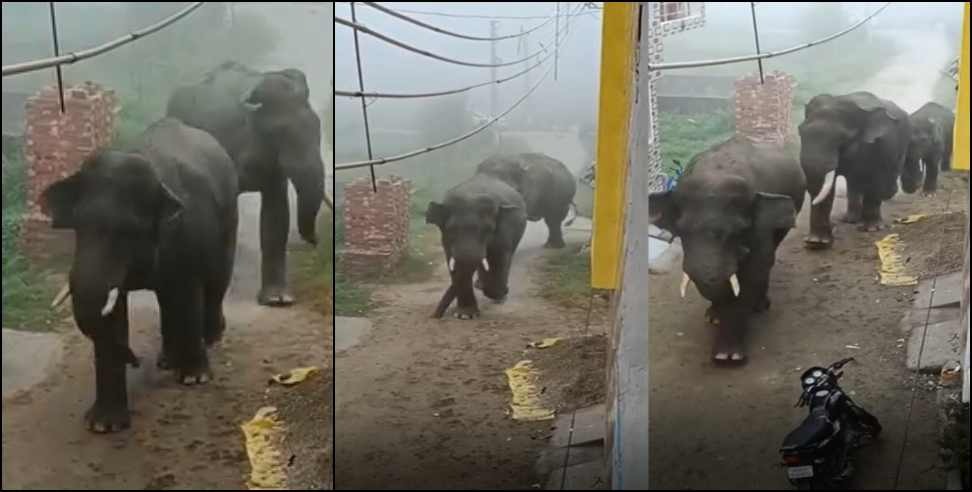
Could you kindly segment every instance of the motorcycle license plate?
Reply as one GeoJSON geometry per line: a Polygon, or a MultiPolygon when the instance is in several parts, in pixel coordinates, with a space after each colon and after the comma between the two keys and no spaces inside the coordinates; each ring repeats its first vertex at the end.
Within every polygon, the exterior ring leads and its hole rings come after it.
{"type": "Polygon", "coordinates": [[[807,465],[805,466],[800,466],[788,467],[787,474],[790,479],[797,479],[810,478],[814,476],[813,465],[807,465]]]}

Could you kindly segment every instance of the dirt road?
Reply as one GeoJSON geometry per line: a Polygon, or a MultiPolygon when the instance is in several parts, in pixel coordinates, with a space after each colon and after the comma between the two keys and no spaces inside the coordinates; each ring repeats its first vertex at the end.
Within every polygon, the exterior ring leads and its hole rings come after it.
{"type": "MultiPolygon", "coordinates": [[[[878,259],[874,242],[889,232],[862,233],[839,221],[833,250],[813,253],[804,249],[801,238],[808,232],[808,210],[804,210],[795,229],[780,247],[770,286],[771,310],[754,318],[748,337],[750,360],[746,366],[733,369],[717,368],[707,360],[715,329],[704,321],[704,310],[709,304],[692,288],[684,301],[678,295],[679,271],[652,278],[650,297],[651,355],[651,463],[653,487],[687,489],[781,489],[789,486],[779,465],[778,447],[785,435],[805,417],[806,409],[792,408],[798,395],[800,372],[811,365],[824,365],[852,355],[859,361],[847,367],[842,383],[855,399],[880,419],[885,429],[877,445],[862,451],[855,489],[942,489],[945,475],[939,468],[935,395],[923,376],[917,379],[905,368],[906,347],[897,340],[908,335],[900,331],[897,324],[912,300],[914,287],[887,287],[876,282],[878,259]]],[[[944,211],[946,204],[959,211],[968,204],[967,184],[953,178],[948,182],[953,191],[939,193],[933,200],[901,194],[883,207],[885,221],[915,213],[944,211]]],[[[842,203],[834,209],[843,212],[842,203]]]]}
{"type": "MultiPolygon", "coordinates": [[[[67,327],[65,356],[48,380],[3,402],[3,489],[243,489],[250,469],[239,424],[250,419],[258,408],[282,397],[280,392],[270,392],[270,401],[263,395],[270,376],[301,366],[318,365],[330,379],[330,320],[297,305],[288,309],[272,309],[257,305],[259,254],[254,212],[258,196],[241,197],[241,231],[234,278],[226,304],[227,332],[223,341],[209,352],[215,379],[203,387],[185,387],[175,383],[171,373],[156,370],[155,359],[160,343],[157,306],[153,294],[141,291],[130,296],[132,345],[144,364],[128,373],[130,406],[133,411],[132,429],[113,435],[94,435],[83,428],[82,415],[94,398],[94,376],[91,344],[73,328],[67,327]]],[[[304,462],[312,456],[316,462],[327,443],[319,442],[294,451],[296,466],[313,466],[304,462]]],[[[291,248],[307,247],[292,239],[291,248]]],[[[320,426],[330,426],[330,421],[321,421],[320,426]]],[[[315,481],[327,479],[318,474],[315,481]]],[[[298,428],[305,423],[292,422],[298,428]]]]}
{"type": "MultiPolygon", "coordinates": [[[[503,371],[521,360],[527,344],[545,337],[578,335],[585,332],[585,316],[543,302],[535,293],[535,282],[528,273],[528,265],[544,254],[545,225],[531,222],[515,258],[511,275],[509,300],[500,306],[478,296],[483,316],[475,321],[455,320],[449,311],[441,321],[428,318],[449,280],[444,265],[427,283],[384,286],[375,295],[384,306],[371,315],[374,328],[360,344],[336,355],[335,434],[335,487],[343,488],[525,489],[544,481],[532,469],[552,422],[528,423],[513,421],[507,414],[511,394],[503,371]]],[[[581,240],[568,232],[568,243],[581,240]]]]}

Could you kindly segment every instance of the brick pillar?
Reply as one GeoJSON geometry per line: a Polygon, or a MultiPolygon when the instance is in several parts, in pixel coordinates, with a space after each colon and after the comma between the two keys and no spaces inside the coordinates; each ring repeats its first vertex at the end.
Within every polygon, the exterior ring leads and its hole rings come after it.
{"type": "Polygon", "coordinates": [[[39,200],[41,194],[49,185],[79,169],[83,161],[96,150],[111,143],[114,136],[118,100],[113,91],[91,82],[65,88],[65,112],[61,114],[58,91],[55,86],[47,86],[26,101],[25,110],[24,156],[26,160],[26,207],[23,239],[28,245],[50,230],[49,218],[41,212],[39,200]]]}
{"type": "Polygon", "coordinates": [[[765,74],[765,83],[761,85],[758,74],[751,74],[735,81],[735,120],[736,134],[748,138],[752,141],[782,145],[791,138],[790,125],[790,118],[792,106],[792,92],[794,85],[793,79],[790,75],[777,71],[765,74]]]}
{"type": "Polygon", "coordinates": [[[409,217],[410,181],[396,176],[377,179],[377,193],[374,192],[369,178],[358,178],[344,187],[344,200],[345,248],[342,254],[342,269],[350,276],[372,275],[385,273],[397,265],[407,252],[409,227],[409,217]]]}

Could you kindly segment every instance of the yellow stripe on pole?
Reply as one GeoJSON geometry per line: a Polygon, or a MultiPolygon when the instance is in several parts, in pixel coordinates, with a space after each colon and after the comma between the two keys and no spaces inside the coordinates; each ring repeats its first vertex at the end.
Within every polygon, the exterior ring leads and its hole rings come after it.
{"type": "Polygon", "coordinates": [[[969,26],[970,22],[970,4],[965,1],[961,53],[959,67],[959,91],[953,139],[953,168],[970,171],[970,56],[969,52],[970,38],[969,26]]]}
{"type": "Polygon", "coordinates": [[[591,251],[591,282],[594,289],[615,289],[619,278],[618,271],[622,245],[625,202],[625,181],[628,151],[629,123],[631,111],[636,41],[635,37],[637,4],[632,2],[617,3],[605,1],[603,11],[601,68],[596,155],[593,232],[591,251]]]}

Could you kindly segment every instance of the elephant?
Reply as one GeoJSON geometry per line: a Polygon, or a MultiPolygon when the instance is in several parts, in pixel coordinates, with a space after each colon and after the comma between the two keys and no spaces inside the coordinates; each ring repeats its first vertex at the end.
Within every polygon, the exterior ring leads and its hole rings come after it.
{"type": "Polygon", "coordinates": [[[469,179],[448,190],[442,202],[430,202],[426,212],[426,223],[435,225],[440,229],[442,245],[451,280],[432,317],[440,319],[454,299],[459,299],[455,316],[460,319],[474,319],[480,314],[473,288],[473,278],[478,270],[483,294],[494,301],[502,302],[508,294],[508,281],[513,256],[525,231],[527,218],[526,205],[521,195],[506,183],[490,175],[478,173],[469,179]]]}
{"type": "Polygon", "coordinates": [[[177,88],[168,100],[167,115],[213,135],[228,152],[236,165],[240,192],[259,192],[261,196],[260,223],[261,264],[261,289],[257,297],[260,304],[272,306],[293,305],[294,299],[287,286],[286,261],[286,248],[290,224],[287,181],[292,182],[297,194],[297,227],[302,238],[312,244],[318,243],[315,222],[324,197],[324,166],[321,153],[321,121],[308,102],[309,90],[305,75],[295,68],[261,73],[234,62],[226,62],[210,73],[199,84],[177,88]]]}
{"type": "Polygon", "coordinates": [[[923,195],[933,195],[939,186],[937,182],[939,171],[948,171],[951,166],[954,115],[952,111],[935,102],[928,102],[909,116],[911,128],[911,138],[907,153],[907,161],[901,177],[901,186],[904,191],[913,194],[921,184],[923,195]]]}
{"type": "Polygon", "coordinates": [[[548,238],[545,244],[546,248],[563,248],[565,244],[563,239],[562,224],[570,211],[576,191],[576,179],[570,171],[562,162],[540,153],[523,153],[514,155],[496,156],[487,159],[478,165],[477,173],[492,175],[510,185],[522,195],[527,207],[527,220],[532,221],[544,220],[548,228],[548,238]]]}
{"type": "Polygon", "coordinates": [[[803,171],[794,156],[788,156],[782,149],[770,144],[757,144],[736,136],[695,156],[688,166],[689,171],[683,175],[673,189],[649,194],[649,221],[681,239],[684,252],[681,291],[683,298],[689,283],[694,283],[699,291],[711,304],[706,313],[707,320],[720,327],[711,355],[717,363],[738,363],[745,360],[744,338],[750,313],[764,311],[771,305],[767,294],[771,269],[775,262],[776,249],[793,226],[803,203],[806,187],[803,171]]]}
{"type": "Polygon", "coordinates": [[[207,383],[211,376],[206,349],[221,338],[226,326],[222,302],[231,278],[235,254],[238,216],[237,204],[238,184],[235,168],[228,154],[211,135],[167,117],[148,127],[129,147],[100,150],[85,160],[78,171],[48,186],[41,195],[41,207],[52,220],[52,227],[74,229],[76,238],[74,256],[67,285],[55,299],[55,307],[70,296],[76,325],[94,344],[96,382],[95,401],[84,417],[87,428],[98,433],[118,431],[130,427],[126,381],[126,364],[138,367],[139,361],[129,347],[128,292],[145,289],[154,291],[160,307],[162,348],[158,361],[160,368],[174,368],[177,381],[187,385],[207,383]]]}
{"type": "Polygon", "coordinates": [[[904,169],[911,130],[908,115],[893,102],[881,99],[868,92],[856,92],[838,96],[826,94],[813,97],[805,106],[805,120],[798,126],[801,140],[800,161],[806,177],[808,192],[813,196],[810,223],[810,233],[805,239],[806,247],[812,249],[830,248],[834,239],[830,218],[834,197],[835,182],[838,175],[844,175],[847,181],[847,210],[842,220],[848,223],[859,223],[860,231],[876,231],[881,229],[881,202],[893,197],[898,192],[898,180],[904,169]]]}

